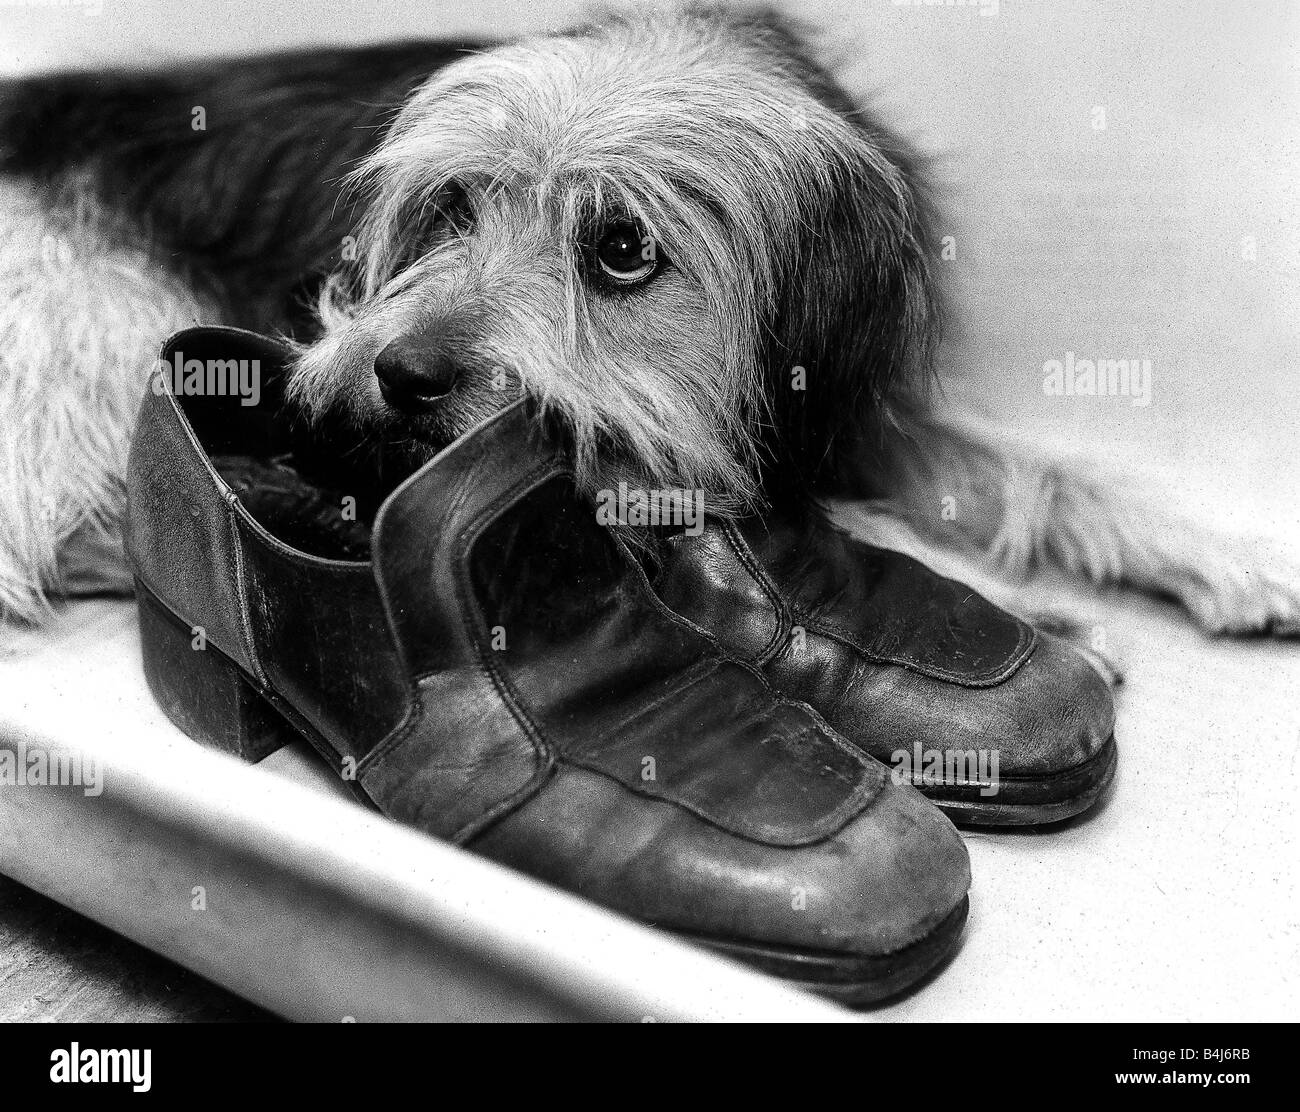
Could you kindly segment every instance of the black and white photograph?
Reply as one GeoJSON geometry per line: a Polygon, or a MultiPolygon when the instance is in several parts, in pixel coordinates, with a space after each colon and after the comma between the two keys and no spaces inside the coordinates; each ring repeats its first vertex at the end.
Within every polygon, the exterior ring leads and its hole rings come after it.
{"type": "Polygon", "coordinates": [[[277,1023],[861,1023],[905,1044],[927,1024],[1021,1024],[1049,1047],[1125,1029],[1123,1048],[1047,1064],[1102,1089],[1249,1086],[1258,1026],[1300,1020],[1300,6],[1292,0],[615,0],[230,0],[0,0],[0,1021],[42,1026],[24,1066],[40,1086],[155,1091],[205,1044],[149,1025],[220,1025],[235,1048],[277,1023]]]}

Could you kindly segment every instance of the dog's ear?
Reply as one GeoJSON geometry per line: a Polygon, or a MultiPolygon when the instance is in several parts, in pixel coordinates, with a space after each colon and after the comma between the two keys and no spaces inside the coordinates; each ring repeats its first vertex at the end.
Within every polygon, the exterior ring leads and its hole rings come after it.
{"type": "MultiPolygon", "coordinates": [[[[829,493],[849,492],[861,481],[858,456],[894,394],[924,385],[939,327],[938,304],[927,256],[926,217],[914,184],[903,167],[889,159],[890,170],[883,170],[877,158],[847,158],[835,167],[828,189],[804,219],[801,248],[784,276],[768,360],[776,425],[786,442],[776,445],[778,458],[800,489],[829,493]]],[[[877,137],[864,134],[861,142],[874,145],[877,137]]]]}
{"type": "Polygon", "coordinates": [[[808,193],[800,200],[797,240],[779,275],[776,310],[764,354],[772,409],[771,473],[764,480],[769,492],[865,493],[871,470],[864,464],[894,395],[926,389],[940,329],[940,305],[929,262],[931,211],[921,178],[920,161],[895,135],[866,117],[815,60],[789,23],[779,22],[763,32],[766,42],[780,44],[785,63],[825,112],[848,127],[825,128],[813,115],[805,123],[818,140],[818,164],[807,168],[808,193]]]}

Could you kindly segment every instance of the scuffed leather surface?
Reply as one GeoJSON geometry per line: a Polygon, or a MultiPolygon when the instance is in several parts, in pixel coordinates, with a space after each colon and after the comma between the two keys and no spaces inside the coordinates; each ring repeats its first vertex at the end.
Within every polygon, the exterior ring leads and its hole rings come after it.
{"type": "MultiPolygon", "coordinates": [[[[667,800],[734,834],[771,844],[796,845],[818,841],[843,825],[880,789],[885,771],[845,743],[806,709],[776,699],[758,673],[720,657],[712,640],[660,606],[631,555],[595,522],[594,510],[577,497],[559,452],[538,441],[521,409],[487,426],[397,493],[381,513],[375,536],[378,565],[409,667],[428,681],[449,671],[467,672],[476,660],[498,691],[493,703],[519,723],[518,731],[489,727],[490,737],[513,738],[513,748],[493,746],[493,762],[471,759],[462,775],[479,789],[500,776],[499,802],[559,761],[579,763],[606,774],[633,792],[667,800]]],[[[442,747],[414,725],[411,738],[395,743],[362,772],[363,785],[398,761],[425,762],[442,747]]]]}
{"type": "Polygon", "coordinates": [[[797,704],[773,699],[741,665],[732,662],[696,664],[679,682],[647,706],[637,708],[622,701],[594,705],[598,713],[578,716],[551,730],[552,736],[562,736],[561,751],[568,760],[608,775],[635,792],[675,802],[721,828],[765,844],[787,846],[809,845],[837,831],[880,791],[888,772],[880,764],[863,764],[859,754],[797,704]],[[627,716],[606,726],[605,720],[627,712],[627,716]],[[654,760],[652,777],[647,777],[647,758],[654,760]]]}
{"type": "Polygon", "coordinates": [[[965,849],[950,824],[911,789],[894,785],[883,768],[856,753],[805,707],[775,697],[757,673],[719,655],[711,638],[662,610],[634,560],[577,505],[560,461],[537,438],[521,407],[511,408],[469,436],[392,496],[376,527],[377,570],[407,669],[418,677],[419,712],[361,764],[361,783],[388,813],[639,918],[696,935],[857,954],[889,954],[921,939],[959,905],[970,883],[965,849]],[[646,756],[655,757],[655,780],[641,779],[646,756]]]}
{"type": "Polygon", "coordinates": [[[819,845],[801,850],[770,846],[732,836],[683,809],[649,798],[630,808],[624,788],[607,777],[567,764],[558,767],[552,787],[469,843],[476,851],[625,913],[669,929],[716,938],[743,938],[778,946],[856,953],[890,954],[920,939],[960,902],[971,882],[963,843],[946,819],[914,790],[890,785],[853,821],[819,845]]]}
{"type": "Polygon", "coordinates": [[[1107,686],[1081,656],[989,603],[970,588],[939,576],[907,556],[865,545],[810,514],[803,520],[779,517],[734,525],[710,522],[701,537],[674,536],[655,587],[668,606],[712,630],[727,651],[761,666],[779,692],[807,701],[842,734],[884,763],[918,743],[929,749],[998,749],[1001,776],[1030,778],[1055,773],[1090,759],[1105,745],[1113,729],[1113,703],[1107,686]]]}
{"type": "Polygon", "coordinates": [[[234,518],[241,544],[251,637],[263,673],[271,687],[283,696],[344,755],[360,757],[404,719],[408,708],[408,689],[369,563],[346,563],[310,558],[269,540],[244,513],[234,518]]]}
{"type": "Polygon", "coordinates": [[[509,713],[490,674],[474,659],[424,677],[417,683],[415,713],[373,751],[358,769],[359,783],[388,816],[440,837],[462,843],[543,787],[553,770],[553,762],[516,716],[509,713]]]}
{"type": "Polygon", "coordinates": [[[803,845],[827,836],[851,817],[878,790],[885,770],[863,758],[803,708],[775,699],[760,676],[739,664],[719,657],[713,641],[659,607],[640,569],[604,529],[594,524],[592,507],[579,499],[567,477],[547,479],[483,530],[469,552],[470,578],[482,616],[483,636],[499,627],[507,641],[491,658],[548,742],[563,758],[605,773],[634,791],[673,801],[729,831],[772,844],[803,845]]]}
{"type": "Polygon", "coordinates": [[[207,638],[232,660],[251,671],[253,664],[248,650],[239,580],[239,548],[231,524],[229,504],[219,483],[207,468],[193,433],[170,394],[155,394],[152,387],[145,394],[129,459],[126,547],[135,572],[149,588],[183,620],[203,627],[207,638]]]}
{"type": "Polygon", "coordinates": [[[833,640],[809,636],[800,650],[788,642],[764,666],[777,689],[802,693],[833,726],[887,763],[898,750],[911,751],[918,742],[925,750],[998,750],[1000,777],[1036,777],[1073,767],[1098,753],[1113,733],[1113,703],[1104,681],[1081,656],[1048,635],[1041,635],[1032,657],[1007,681],[996,687],[971,689],[921,678],[906,669],[865,665],[833,640]]]}
{"type": "Polygon", "coordinates": [[[674,541],[682,575],[696,580],[693,597],[688,579],[679,586],[669,573],[658,584],[667,600],[698,604],[704,591],[720,595],[731,615],[721,620],[732,632],[730,639],[744,637],[754,655],[763,659],[794,626],[836,640],[868,660],[905,667],[927,677],[968,687],[993,686],[1009,677],[1033,651],[1034,629],[993,605],[964,584],[938,576],[903,554],[863,545],[809,512],[803,520],[783,515],[747,519],[739,524],[712,523],[701,538],[679,537],[674,541]],[[752,631],[741,631],[738,601],[751,613],[752,631]]]}

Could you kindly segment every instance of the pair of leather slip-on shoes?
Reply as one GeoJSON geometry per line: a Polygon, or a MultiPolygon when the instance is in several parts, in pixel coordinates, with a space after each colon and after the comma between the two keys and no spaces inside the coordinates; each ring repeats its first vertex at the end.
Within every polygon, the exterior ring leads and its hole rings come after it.
{"type": "MultiPolygon", "coordinates": [[[[671,539],[650,583],[645,565],[575,489],[562,448],[518,401],[451,445],[385,497],[370,531],[351,520],[348,489],[319,486],[331,448],[304,441],[283,414],[280,387],[289,352],[277,342],[233,329],[192,329],[168,340],[162,358],[258,361],[260,403],[229,395],[178,395],[158,376],[146,394],[129,466],[128,547],[137,576],[145,672],[156,699],[175,723],[196,739],[253,761],[302,736],[337,770],[355,769],[354,789],[387,816],[813,990],[856,1004],[885,998],[917,982],[954,948],[966,915],[970,866],[949,819],[875,757],[925,731],[926,714],[953,712],[966,736],[1045,725],[1052,739],[1070,735],[1083,764],[1113,758],[1105,686],[1090,713],[1049,704],[1035,724],[1028,706],[1042,675],[1003,713],[964,710],[961,697],[1007,683],[1044,650],[1031,631],[921,568],[871,549],[857,595],[837,587],[819,606],[804,597],[819,586],[765,536],[748,538],[734,525],[671,539]],[[963,617],[911,629],[916,609],[891,616],[889,582],[911,576],[963,617]],[[909,703],[906,714],[861,705],[875,698],[909,703]],[[835,625],[840,613],[860,619],[856,638],[835,625]],[[725,582],[728,558],[744,564],[745,574],[725,582]],[[944,669],[942,654],[955,655],[967,670],[944,669]]],[[[817,541],[851,565],[856,544],[827,529],[817,541]]],[[[1043,768],[1053,742],[1039,739],[1016,769],[1043,768]]],[[[960,814],[964,782],[938,784],[960,814]]]]}

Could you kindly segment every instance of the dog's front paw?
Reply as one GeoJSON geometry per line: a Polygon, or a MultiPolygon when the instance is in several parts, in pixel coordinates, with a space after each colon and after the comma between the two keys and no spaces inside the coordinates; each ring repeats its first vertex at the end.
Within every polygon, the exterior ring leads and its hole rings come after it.
{"type": "Polygon", "coordinates": [[[1164,584],[1206,631],[1220,635],[1300,637],[1300,554],[1266,542],[1227,541],[1201,553],[1201,559],[1169,577],[1164,584]]]}

